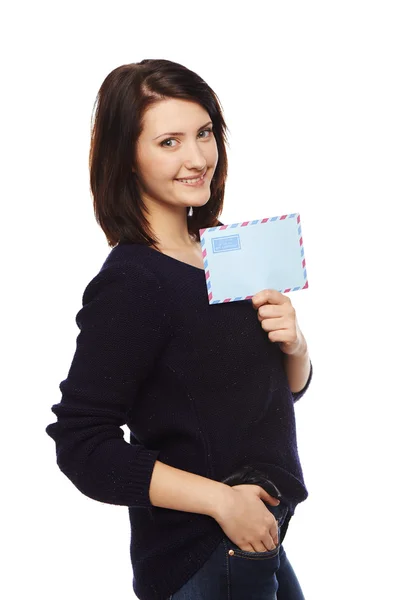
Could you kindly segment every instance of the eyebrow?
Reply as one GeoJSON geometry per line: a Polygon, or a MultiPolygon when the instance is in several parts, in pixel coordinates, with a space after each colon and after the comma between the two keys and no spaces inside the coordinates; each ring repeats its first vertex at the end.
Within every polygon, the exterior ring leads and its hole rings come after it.
{"type": "MultiPolygon", "coordinates": [[[[164,133],[160,135],[155,138],[153,138],[153,140],[157,139],[163,135],[179,135],[183,136],[186,134],[182,132],[167,132],[169,133],[164,133]]],[[[212,124],[212,121],[209,121],[198,129],[197,131],[199,131],[205,127],[210,124],[212,124]]]]}

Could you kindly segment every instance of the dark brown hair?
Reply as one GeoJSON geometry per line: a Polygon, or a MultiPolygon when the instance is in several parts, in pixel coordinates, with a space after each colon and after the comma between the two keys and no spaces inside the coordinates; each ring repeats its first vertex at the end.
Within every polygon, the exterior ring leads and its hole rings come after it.
{"type": "Polygon", "coordinates": [[[137,178],[131,168],[137,169],[136,156],[137,141],[143,129],[144,114],[150,106],[167,98],[177,98],[196,102],[208,112],[212,121],[218,150],[218,162],[210,186],[211,192],[209,201],[202,207],[193,207],[193,215],[188,217],[188,231],[199,241],[199,229],[222,225],[218,218],[222,211],[227,173],[226,133],[227,129],[218,97],[200,76],[180,64],[162,59],[145,59],[140,62],[123,65],[115,69],[106,77],[97,94],[95,118],[92,122],[89,162],[90,183],[96,220],[106,235],[109,246],[113,246],[120,242],[134,242],[157,247],[157,241],[145,215],[148,211],[140,196],[137,178]]]}

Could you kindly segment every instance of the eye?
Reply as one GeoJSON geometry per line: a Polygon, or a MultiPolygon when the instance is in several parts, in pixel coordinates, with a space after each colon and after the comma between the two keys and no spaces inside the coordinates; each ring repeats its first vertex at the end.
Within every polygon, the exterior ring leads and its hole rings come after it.
{"type": "MultiPolygon", "coordinates": [[[[200,133],[209,132],[210,134],[210,135],[203,139],[207,139],[211,137],[211,135],[213,132],[212,128],[208,128],[201,131],[200,131],[198,135],[202,134],[200,133]]],[[[161,142],[160,146],[164,147],[168,147],[172,148],[174,146],[163,146],[168,142],[176,139],[174,138],[169,138],[161,142]]]]}

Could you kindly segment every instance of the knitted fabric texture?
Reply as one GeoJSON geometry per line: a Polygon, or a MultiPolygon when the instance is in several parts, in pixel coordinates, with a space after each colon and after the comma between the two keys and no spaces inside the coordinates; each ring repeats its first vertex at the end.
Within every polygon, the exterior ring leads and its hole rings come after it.
{"type": "Polygon", "coordinates": [[[293,516],[296,506],[308,497],[297,449],[294,404],[305,394],[312,377],[312,364],[308,381],[301,392],[292,394],[285,374],[282,351],[261,327],[251,300],[209,306],[204,270],[173,258],[142,244],[121,243],[110,251],[100,270],[86,286],[75,322],[79,328],[74,356],[66,378],[60,384],[61,400],[50,408],[58,419],[46,427],[46,432],[55,441],[57,466],[83,494],[97,501],[128,507],[131,534],[130,555],[133,573],[133,589],[139,600],[164,600],[184,585],[204,563],[225,536],[216,520],[207,515],[155,507],[150,503],[149,490],[155,460],[220,482],[245,465],[253,465],[277,486],[289,508],[289,519],[293,516]],[[125,439],[121,425],[130,427],[129,442],[125,439]]]}

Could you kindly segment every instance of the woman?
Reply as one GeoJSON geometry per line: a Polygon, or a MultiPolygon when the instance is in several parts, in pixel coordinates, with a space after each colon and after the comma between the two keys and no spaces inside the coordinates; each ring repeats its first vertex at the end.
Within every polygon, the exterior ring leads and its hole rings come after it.
{"type": "Polygon", "coordinates": [[[125,506],[129,509],[134,592],[140,600],[231,599],[297,600],[304,597],[281,544],[296,505],[308,497],[297,452],[294,404],[307,390],[312,376],[312,366],[289,299],[278,292],[265,290],[251,300],[209,305],[199,233],[200,228],[219,226],[227,174],[226,127],[217,96],[198,75],[178,64],[165,60],[145,60],[112,70],[100,88],[90,148],[90,179],[96,217],[112,248],[100,270],[87,285],[76,321],[80,331],[68,377],[60,383],[61,401],[51,407],[58,420],[45,430],[56,441],[57,465],[81,492],[98,501],[125,506]],[[130,443],[124,440],[123,424],[129,425],[130,443]]]}

